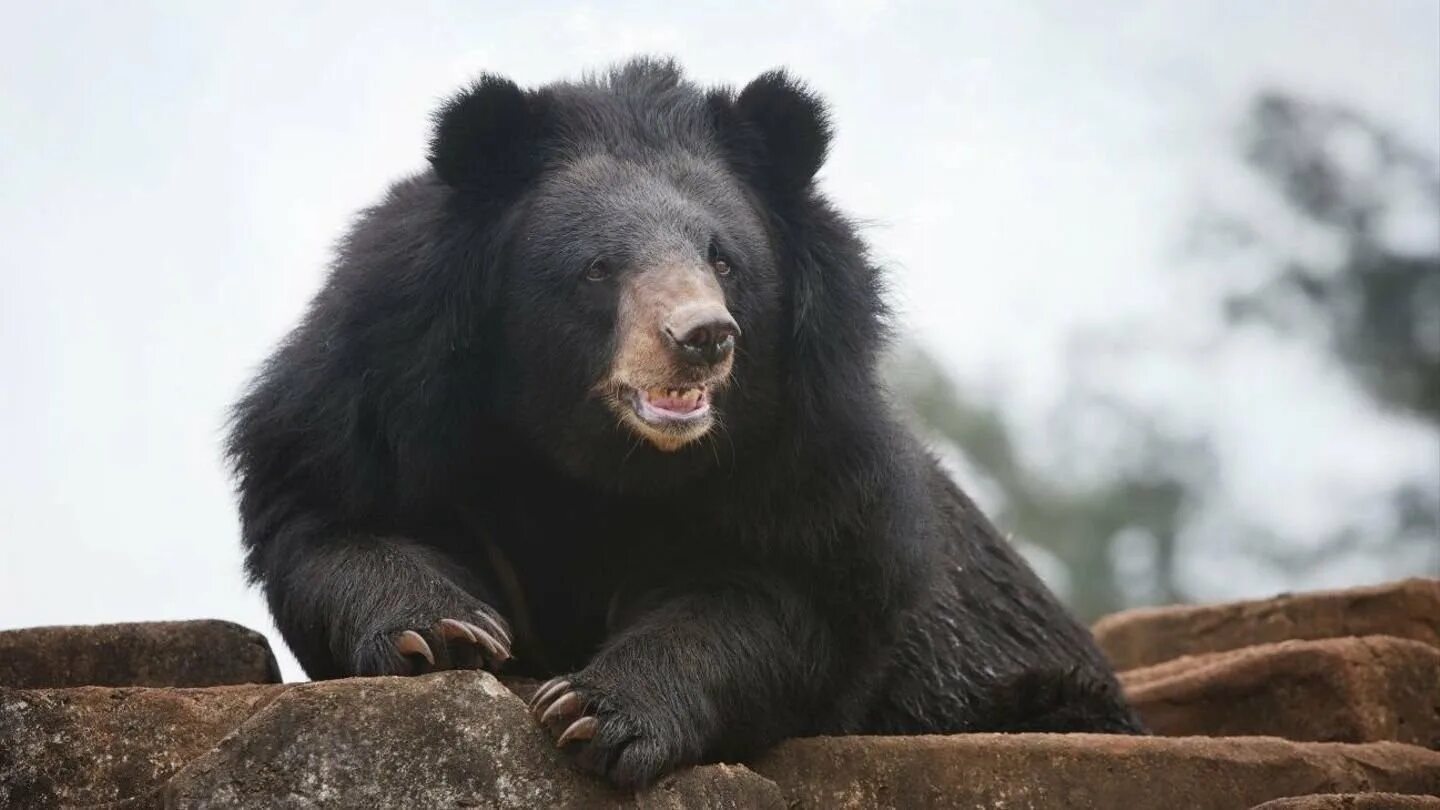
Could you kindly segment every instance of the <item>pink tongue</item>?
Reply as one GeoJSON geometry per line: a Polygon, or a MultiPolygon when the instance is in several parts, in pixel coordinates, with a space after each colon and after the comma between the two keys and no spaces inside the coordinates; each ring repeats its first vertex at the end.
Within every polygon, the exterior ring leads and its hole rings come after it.
{"type": "Polygon", "coordinates": [[[682,397],[674,397],[666,396],[649,398],[649,403],[654,407],[671,412],[682,413],[691,412],[699,408],[703,398],[697,398],[693,400],[689,400],[682,397]]]}

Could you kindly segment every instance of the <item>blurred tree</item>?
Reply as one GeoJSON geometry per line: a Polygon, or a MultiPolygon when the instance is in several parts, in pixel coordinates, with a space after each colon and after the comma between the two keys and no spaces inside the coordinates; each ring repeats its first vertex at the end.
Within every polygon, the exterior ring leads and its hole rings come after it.
{"type": "Polygon", "coordinates": [[[1195,506],[1208,455],[1203,445],[1181,443],[1170,438],[1118,402],[1104,400],[1088,404],[1110,412],[1114,424],[1130,425],[1123,442],[1131,449],[1114,468],[1084,480],[1049,474],[1024,461],[1017,451],[1007,424],[994,409],[966,399],[932,357],[915,345],[905,345],[888,364],[891,385],[918,430],[937,444],[948,444],[963,455],[969,475],[960,474],[961,483],[977,495],[1002,530],[1024,547],[1037,546],[1064,566],[1063,582],[1052,581],[1078,615],[1088,620],[1135,603],[1166,603],[1186,600],[1175,571],[1176,538],[1190,510],[1195,506]]]}
{"type": "MultiPolygon", "coordinates": [[[[1239,277],[1228,278],[1221,301],[1226,329],[1257,322],[1307,341],[1336,359],[1379,406],[1433,426],[1440,458],[1440,180],[1435,161],[1353,110],[1266,91],[1256,96],[1239,131],[1238,157],[1251,193],[1226,197],[1232,208],[1203,208],[1186,247],[1213,273],[1242,268],[1239,277]],[[1241,200],[1257,205],[1241,211],[1241,200]]],[[[1218,475],[1206,438],[1177,439],[1141,410],[1073,379],[1055,415],[1057,436],[1083,436],[1099,416],[1115,439],[1100,463],[1066,475],[1056,457],[1045,459],[1045,469],[1021,456],[1016,435],[996,407],[966,398],[929,354],[912,344],[900,348],[887,366],[892,388],[918,430],[941,449],[952,448],[960,455],[957,474],[1007,534],[1034,558],[1035,547],[1064,568],[1048,577],[1079,615],[1088,619],[1128,605],[1184,601],[1187,596],[1176,566],[1178,542],[1187,531],[1205,525],[1189,542],[1266,566],[1280,588],[1307,572],[1357,553],[1423,561],[1421,567],[1440,573],[1440,495],[1431,482],[1404,482],[1389,498],[1388,536],[1341,524],[1323,538],[1289,538],[1260,523],[1199,522],[1218,475]]],[[[1137,350],[1136,345],[1098,333],[1076,341],[1072,365],[1137,350]]]]}
{"type": "MultiPolygon", "coordinates": [[[[1230,324],[1263,323],[1281,333],[1307,340],[1339,362],[1380,407],[1428,423],[1440,459],[1440,172],[1436,157],[1404,142],[1397,134],[1349,107],[1316,102],[1274,90],[1257,93],[1239,129],[1239,150],[1245,166],[1289,216],[1271,217],[1211,207],[1198,218],[1192,244],[1231,267],[1248,267],[1250,272],[1234,280],[1223,305],[1230,324]]],[[[1310,569],[1369,545],[1375,554],[1418,548],[1426,569],[1440,572],[1440,493],[1432,483],[1410,482],[1399,485],[1389,498],[1393,527],[1389,537],[1365,537],[1353,527],[1338,527],[1320,544],[1303,547],[1275,538],[1254,545],[1277,566],[1292,570],[1310,569]]]]}
{"type": "Polygon", "coordinates": [[[1440,174],[1435,161],[1378,124],[1345,107],[1315,103],[1272,90],[1255,97],[1240,133],[1240,147],[1247,165],[1315,236],[1334,247],[1325,251],[1307,251],[1296,245],[1296,233],[1267,232],[1251,219],[1232,211],[1211,211],[1200,221],[1200,238],[1229,251],[1268,251],[1273,261],[1259,265],[1259,276],[1248,289],[1233,292],[1226,303],[1231,321],[1260,320],[1284,331],[1314,333],[1380,403],[1407,411],[1440,428],[1440,224],[1440,174]]]}

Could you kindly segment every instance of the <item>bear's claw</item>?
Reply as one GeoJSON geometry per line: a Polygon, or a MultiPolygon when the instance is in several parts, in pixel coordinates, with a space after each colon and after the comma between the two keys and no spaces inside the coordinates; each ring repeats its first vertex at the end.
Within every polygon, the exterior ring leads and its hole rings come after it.
{"type": "Polygon", "coordinates": [[[585,715],[571,723],[561,734],[556,743],[557,747],[564,747],[568,742],[575,741],[589,740],[595,736],[599,725],[599,720],[595,716],[585,715]]]}
{"type": "Polygon", "coordinates": [[[579,713],[583,707],[582,699],[576,692],[570,691],[564,693],[547,706],[540,716],[540,721],[547,724],[553,720],[565,720],[573,717],[579,713]]]}
{"type": "Polygon", "coordinates": [[[498,621],[493,617],[483,612],[477,611],[476,614],[480,620],[489,630],[488,635],[502,643],[508,654],[508,649],[511,645],[512,639],[509,631],[503,622],[498,621]]]}
{"type": "Polygon", "coordinates": [[[561,692],[569,688],[570,682],[563,678],[554,678],[538,686],[532,697],[529,706],[532,713],[537,712],[542,704],[546,703],[561,692]]]}
{"type": "Polygon", "coordinates": [[[417,673],[439,669],[484,667],[492,670],[511,658],[509,635],[501,623],[477,610],[478,622],[442,617],[429,629],[406,629],[390,636],[390,642],[396,652],[411,662],[412,672],[417,673]],[[437,656],[437,650],[445,655],[437,656]]]}
{"type": "Polygon", "coordinates": [[[588,740],[596,735],[599,725],[598,718],[584,713],[586,709],[586,702],[579,692],[571,690],[571,682],[562,678],[557,678],[540,685],[533,697],[529,708],[542,725],[548,729],[564,726],[556,741],[557,747],[563,747],[570,742],[588,740]]]}
{"type": "Polygon", "coordinates": [[[425,659],[431,667],[435,665],[435,656],[429,645],[420,634],[412,630],[405,630],[397,636],[394,642],[396,650],[405,656],[419,656],[425,659]]]}
{"type": "Polygon", "coordinates": [[[476,632],[477,628],[454,619],[444,618],[438,622],[437,628],[441,636],[447,640],[454,640],[463,639],[472,644],[479,643],[479,637],[476,632]]]}
{"type": "MultiPolygon", "coordinates": [[[[437,623],[437,632],[448,642],[463,641],[473,645],[482,646],[492,659],[498,663],[509,659],[508,638],[501,634],[489,632],[475,624],[445,617],[437,623]]],[[[498,626],[492,622],[492,628],[498,626]]]]}
{"type": "Polygon", "coordinates": [[[529,709],[541,727],[559,748],[580,768],[604,777],[616,786],[632,788],[650,783],[658,776],[693,758],[684,757],[685,750],[697,750],[697,746],[684,739],[667,736],[659,719],[636,713],[634,708],[627,708],[616,695],[594,685],[590,674],[582,672],[555,678],[540,685],[531,697],[529,709]]]}

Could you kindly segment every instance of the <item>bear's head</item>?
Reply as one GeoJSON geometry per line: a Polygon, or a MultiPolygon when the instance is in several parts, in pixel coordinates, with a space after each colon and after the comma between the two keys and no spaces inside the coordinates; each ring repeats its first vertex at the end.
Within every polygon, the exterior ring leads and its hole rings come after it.
{"type": "Polygon", "coordinates": [[[781,72],[765,74],[739,91],[701,91],[669,63],[641,60],[601,78],[526,90],[503,78],[484,76],[437,111],[429,161],[446,196],[442,221],[447,258],[464,266],[468,286],[458,318],[477,327],[466,339],[487,347],[486,410],[572,474],[619,489],[647,489],[688,480],[777,435],[803,376],[797,365],[826,362],[815,330],[839,330],[823,339],[851,347],[850,363],[861,369],[870,362],[865,340],[881,310],[873,279],[850,230],[811,189],[831,137],[825,109],[813,95],[781,72]],[[850,304],[827,304],[819,315],[821,293],[845,296],[842,273],[860,276],[850,304]],[[820,269],[826,251],[856,267],[820,269]]]}

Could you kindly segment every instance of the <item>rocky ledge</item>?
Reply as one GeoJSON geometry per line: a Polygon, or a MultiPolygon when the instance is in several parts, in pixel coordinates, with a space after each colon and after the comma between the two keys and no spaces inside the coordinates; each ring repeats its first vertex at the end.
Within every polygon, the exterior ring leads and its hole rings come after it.
{"type": "Polygon", "coordinates": [[[281,685],[262,637],[224,622],[198,622],[0,631],[0,807],[307,807],[966,808],[1361,808],[1440,807],[1440,595],[1440,580],[1410,580],[1392,585],[1233,604],[1127,612],[1098,622],[1096,637],[1122,668],[1126,688],[1156,737],[1044,734],[821,738],[790,740],[751,763],[688,768],[637,794],[623,794],[571,769],[530,719],[519,696],[487,673],[470,672],[281,685]]]}

